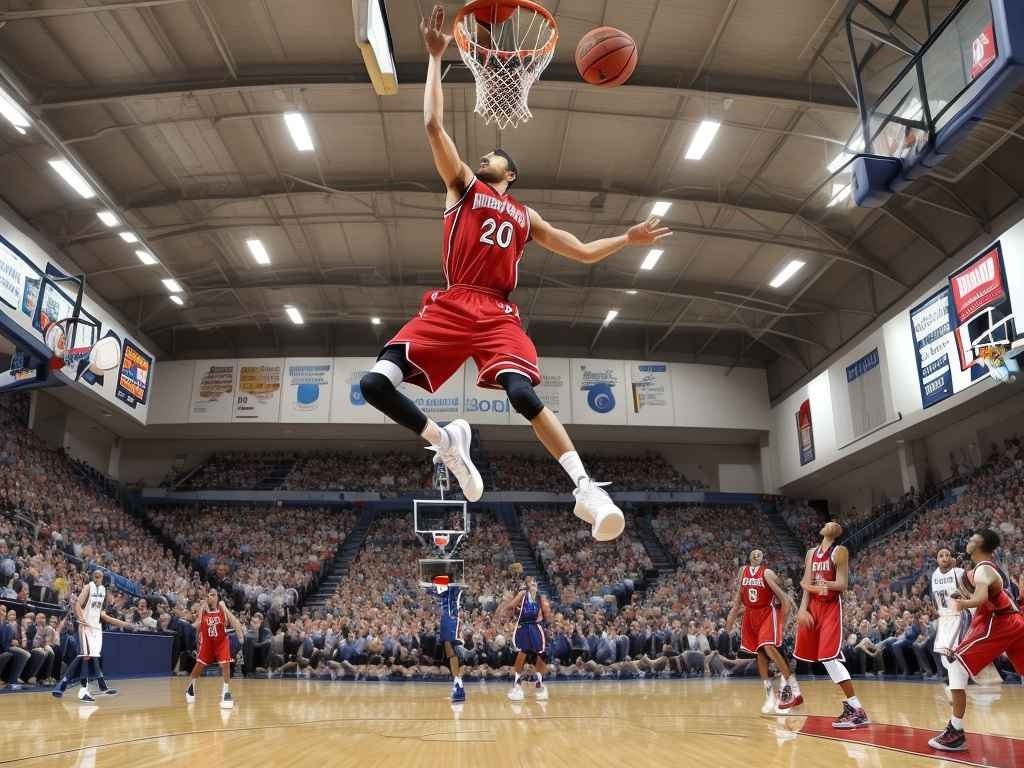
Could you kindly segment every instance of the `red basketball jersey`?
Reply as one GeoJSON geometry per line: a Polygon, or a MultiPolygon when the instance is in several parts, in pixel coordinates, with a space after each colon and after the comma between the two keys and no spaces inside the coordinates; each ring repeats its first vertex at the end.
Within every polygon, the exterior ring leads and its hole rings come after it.
{"type": "Polygon", "coordinates": [[[765,570],[764,566],[753,567],[748,565],[743,568],[741,579],[741,600],[746,608],[761,608],[770,606],[775,598],[774,593],[766,583],[765,570]]]}
{"type": "MultiPolygon", "coordinates": [[[[811,571],[812,583],[819,584],[828,581],[835,581],[837,577],[837,569],[833,558],[836,545],[832,544],[827,550],[822,551],[820,546],[816,547],[813,552],[811,562],[811,571]]],[[[840,593],[831,590],[827,595],[811,594],[811,600],[822,602],[834,602],[840,599],[840,593]]]]}
{"type": "Polygon", "coordinates": [[[987,565],[1000,574],[1004,581],[1003,588],[996,588],[990,584],[988,601],[980,605],[977,610],[977,615],[984,616],[995,614],[1016,613],[1018,609],[1012,598],[1011,594],[1005,589],[1005,577],[997,566],[992,561],[984,561],[965,573],[965,581],[969,591],[968,596],[974,592],[974,571],[982,565],[987,565]]]}
{"type": "Polygon", "coordinates": [[[460,200],[445,211],[442,265],[448,287],[465,286],[483,289],[507,298],[517,285],[518,263],[530,238],[529,215],[525,206],[508,194],[503,195],[475,176],[460,200]]]}
{"type": "Polygon", "coordinates": [[[212,640],[216,640],[226,636],[226,620],[223,611],[219,608],[214,611],[209,611],[205,608],[201,612],[200,629],[202,636],[212,640]]]}

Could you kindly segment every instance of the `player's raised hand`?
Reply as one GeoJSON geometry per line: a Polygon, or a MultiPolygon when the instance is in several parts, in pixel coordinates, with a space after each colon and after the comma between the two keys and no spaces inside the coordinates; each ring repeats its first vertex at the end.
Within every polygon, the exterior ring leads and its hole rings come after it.
{"type": "Polygon", "coordinates": [[[420,28],[428,54],[433,57],[440,57],[448,47],[453,38],[442,31],[445,18],[444,6],[435,4],[428,19],[421,19],[420,28]]]}
{"type": "Polygon", "coordinates": [[[630,228],[627,233],[627,239],[630,244],[635,245],[649,245],[661,240],[672,235],[671,228],[659,226],[661,219],[653,215],[645,221],[630,228]]]}

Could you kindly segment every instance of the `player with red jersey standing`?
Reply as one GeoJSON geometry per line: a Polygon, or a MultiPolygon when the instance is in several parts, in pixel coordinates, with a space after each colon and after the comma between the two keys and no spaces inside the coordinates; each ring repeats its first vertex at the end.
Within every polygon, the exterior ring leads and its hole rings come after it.
{"type": "Polygon", "coordinates": [[[763,565],[764,555],[763,550],[755,549],[749,554],[749,565],[741,567],[739,574],[739,583],[732,607],[726,621],[726,631],[731,633],[741,604],[744,608],[741,632],[741,650],[756,655],[758,670],[764,684],[766,697],[761,711],[766,714],[774,712],[777,706],[781,709],[788,709],[799,705],[803,700],[797,680],[779,649],[782,642],[786,616],[795,612],[795,604],[778,583],[775,573],[763,565]],[[769,670],[769,660],[774,661],[782,676],[780,695],[777,700],[769,670]]]}
{"type": "Polygon", "coordinates": [[[806,553],[804,574],[801,584],[803,593],[797,617],[798,623],[794,652],[796,658],[810,663],[821,662],[834,683],[840,686],[845,697],[842,714],[831,724],[838,729],[851,729],[869,726],[869,719],[856,696],[850,675],[843,662],[842,594],[847,590],[849,573],[849,554],[847,548],[835,542],[844,533],[839,523],[830,520],[820,531],[821,543],[806,553]]]}
{"type": "Polygon", "coordinates": [[[244,630],[239,621],[219,598],[218,590],[210,589],[207,595],[207,601],[193,625],[197,631],[199,644],[196,662],[191,672],[186,694],[186,703],[194,703],[196,696],[196,680],[211,663],[219,663],[223,674],[223,683],[220,707],[224,709],[233,709],[233,700],[229,689],[230,677],[230,642],[227,636],[227,623],[235,629],[237,637],[241,638],[244,634],[244,630]]]}
{"type": "Polygon", "coordinates": [[[1007,590],[1003,576],[993,560],[994,552],[1002,543],[997,532],[985,529],[974,534],[967,543],[967,551],[975,567],[964,574],[964,586],[972,591],[971,596],[953,597],[949,601],[955,611],[976,609],[968,633],[952,654],[951,662],[948,667],[949,685],[952,697],[952,716],[944,732],[929,741],[929,746],[940,751],[962,751],[967,749],[963,719],[966,713],[968,681],[1005,652],[1018,674],[1024,674],[1024,618],[1007,590]]]}
{"type": "Polygon", "coordinates": [[[483,493],[483,482],[470,457],[471,432],[468,424],[460,418],[443,428],[431,420],[409,399],[396,390],[404,380],[434,392],[472,356],[478,369],[478,386],[505,390],[513,408],[531,423],[540,441],[567,472],[575,487],[575,514],[590,524],[593,537],[599,540],[615,539],[624,529],[624,515],[599,484],[589,477],[566,431],[553,412],[545,407],[533,389],[541,380],[536,349],[522,327],[517,306],[508,300],[516,286],[519,261],[530,238],[559,255],[587,264],[597,263],[629,245],[650,245],[672,233],[653,217],[624,234],[585,243],[569,232],[552,227],[540,215],[508,194],[509,187],[519,178],[519,170],[509,154],[500,148],[482,157],[475,172],[461,159],[455,144],[443,127],[442,56],[453,38],[442,32],[444,9],[438,4],[420,25],[429,59],[424,101],[425,126],[435,165],[447,188],[442,259],[446,288],[426,293],[419,313],[386,344],[372,370],[361,379],[361,390],[366,401],[398,423],[422,436],[458,481],[467,501],[477,501],[483,493]]]}

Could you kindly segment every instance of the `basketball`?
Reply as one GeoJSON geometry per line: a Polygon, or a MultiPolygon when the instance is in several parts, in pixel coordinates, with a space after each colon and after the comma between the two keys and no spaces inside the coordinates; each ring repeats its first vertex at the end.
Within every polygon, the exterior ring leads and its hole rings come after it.
{"type": "Polygon", "coordinates": [[[481,7],[474,10],[474,15],[481,24],[489,25],[504,22],[510,19],[515,12],[518,4],[512,3],[505,3],[500,0],[495,0],[494,2],[485,4],[481,7]]]}
{"type": "Polygon", "coordinates": [[[636,43],[630,35],[614,27],[602,26],[588,32],[581,40],[576,50],[575,59],[578,72],[587,83],[604,87],[613,87],[625,83],[632,75],[636,67],[638,56],[636,43]]]}

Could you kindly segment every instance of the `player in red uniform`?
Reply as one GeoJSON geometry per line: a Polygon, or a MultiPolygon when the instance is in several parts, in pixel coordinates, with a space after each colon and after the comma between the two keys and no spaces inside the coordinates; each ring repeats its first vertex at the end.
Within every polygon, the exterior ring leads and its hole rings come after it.
{"type": "Polygon", "coordinates": [[[850,729],[868,726],[869,720],[856,695],[849,672],[844,666],[842,650],[843,634],[841,597],[848,587],[848,549],[835,543],[844,531],[839,523],[830,520],[821,530],[822,542],[806,553],[804,574],[801,584],[803,593],[797,617],[798,623],[794,652],[796,658],[810,663],[821,662],[834,683],[840,686],[845,696],[842,714],[831,724],[838,729],[850,729]]]}
{"type": "Polygon", "coordinates": [[[442,429],[395,388],[404,380],[434,392],[471,356],[476,362],[479,386],[506,390],[511,405],[531,423],[540,441],[564,468],[575,486],[576,515],[591,524],[592,534],[598,540],[615,539],[624,528],[624,516],[601,486],[589,477],[561,422],[540,400],[533,389],[541,380],[535,347],[522,328],[518,309],[508,298],[516,286],[519,261],[530,238],[549,250],[588,265],[603,260],[629,245],[650,245],[672,233],[653,217],[618,236],[584,243],[567,231],[554,228],[539,215],[507,193],[519,172],[509,153],[499,149],[482,157],[475,172],[461,160],[455,144],[443,128],[442,55],[453,38],[443,33],[444,8],[437,4],[421,28],[429,58],[424,101],[425,126],[435,165],[447,188],[442,259],[446,288],[426,293],[419,313],[386,344],[372,370],[360,380],[364,399],[396,422],[421,435],[457,479],[467,500],[476,502],[484,492],[482,480],[470,457],[470,425],[459,418],[442,429]]]}
{"type": "Polygon", "coordinates": [[[194,703],[196,695],[196,680],[211,663],[219,663],[223,674],[222,696],[220,705],[222,709],[233,709],[233,700],[229,689],[231,656],[227,628],[228,623],[235,629],[236,635],[240,640],[244,635],[244,629],[239,621],[219,598],[218,590],[212,589],[208,593],[206,603],[193,625],[197,631],[199,644],[196,662],[191,672],[186,694],[186,703],[194,703]]]}
{"type": "Polygon", "coordinates": [[[779,585],[775,573],[763,565],[764,553],[758,548],[749,554],[749,565],[740,568],[738,586],[732,607],[726,621],[726,632],[731,633],[742,604],[743,610],[741,637],[741,650],[757,656],[757,666],[765,688],[766,699],[761,711],[766,714],[774,712],[776,708],[789,709],[803,703],[799,685],[787,662],[778,649],[782,642],[786,616],[795,612],[795,605],[790,597],[779,585]],[[782,675],[780,694],[777,701],[769,669],[769,659],[774,662],[782,675]]]}
{"type": "Polygon", "coordinates": [[[1018,673],[1024,675],[1024,618],[1005,587],[1004,579],[993,560],[994,553],[1001,543],[999,535],[993,530],[985,529],[977,532],[968,540],[967,551],[975,567],[964,575],[965,588],[973,591],[969,597],[954,597],[949,601],[957,611],[976,609],[967,635],[952,653],[948,669],[950,690],[952,695],[952,716],[944,732],[929,741],[929,746],[940,751],[962,751],[967,749],[963,720],[967,703],[966,690],[969,678],[974,677],[1002,654],[1006,654],[1018,673]]]}

